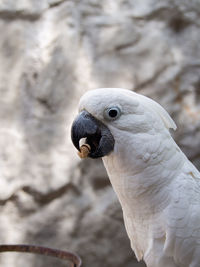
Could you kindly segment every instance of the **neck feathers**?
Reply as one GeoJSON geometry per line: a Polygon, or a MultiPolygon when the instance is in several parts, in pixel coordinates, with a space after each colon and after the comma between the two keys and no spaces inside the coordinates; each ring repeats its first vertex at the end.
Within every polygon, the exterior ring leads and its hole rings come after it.
{"type": "Polygon", "coordinates": [[[166,206],[170,198],[170,187],[171,183],[177,176],[183,165],[185,157],[169,134],[165,139],[160,140],[157,138],[148,143],[143,140],[140,144],[138,143],[133,146],[129,145],[123,147],[115,146],[115,151],[110,155],[104,158],[103,161],[114,189],[117,194],[123,209],[131,210],[135,207],[138,212],[144,213],[144,209],[147,213],[157,212],[166,206]],[[136,146],[140,146],[140,148],[136,146]]]}

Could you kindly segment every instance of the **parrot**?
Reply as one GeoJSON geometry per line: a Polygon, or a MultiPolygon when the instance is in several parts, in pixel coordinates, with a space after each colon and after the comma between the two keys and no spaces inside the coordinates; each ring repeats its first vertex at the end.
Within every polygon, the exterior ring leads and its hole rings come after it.
{"type": "Polygon", "coordinates": [[[184,154],[174,140],[171,134],[171,130],[176,130],[176,124],[165,109],[154,100],[131,90],[120,88],[98,88],[86,92],[80,98],[78,115],[74,118],[71,128],[71,139],[76,149],[80,151],[80,145],[81,139],[91,147],[88,156],[93,159],[102,158],[108,176],[122,208],[124,223],[131,247],[138,261],[143,260],[147,267],[200,267],[200,173],[184,154]]]}

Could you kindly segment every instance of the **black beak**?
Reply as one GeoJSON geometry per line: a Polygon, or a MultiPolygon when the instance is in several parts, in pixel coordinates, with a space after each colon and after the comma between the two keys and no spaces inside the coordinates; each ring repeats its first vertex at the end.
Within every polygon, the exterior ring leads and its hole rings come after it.
{"type": "Polygon", "coordinates": [[[107,155],[113,150],[114,146],[114,139],[108,127],[94,117],[89,113],[86,111],[82,111],[76,118],[73,123],[72,125],[71,132],[71,138],[73,143],[76,148],[80,151],[79,141],[83,138],[86,138],[86,143],[90,145],[91,149],[91,150],[88,156],[92,158],[97,158],[102,157],[107,155]]]}

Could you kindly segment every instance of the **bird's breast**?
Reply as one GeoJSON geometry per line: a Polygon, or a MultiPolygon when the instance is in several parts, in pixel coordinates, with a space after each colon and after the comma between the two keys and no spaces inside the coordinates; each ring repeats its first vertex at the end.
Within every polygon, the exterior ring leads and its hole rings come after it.
{"type": "MultiPolygon", "coordinates": [[[[169,204],[170,200],[170,184],[167,179],[161,177],[156,166],[147,168],[143,171],[137,171],[133,168],[125,168],[117,163],[115,159],[110,157],[104,158],[103,160],[109,177],[114,190],[116,193],[121,204],[123,211],[128,214],[132,214],[136,218],[147,218],[153,214],[159,213],[161,211],[169,204]]],[[[166,176],[170,178],[170,174],[166,172],[166,176]]]]}

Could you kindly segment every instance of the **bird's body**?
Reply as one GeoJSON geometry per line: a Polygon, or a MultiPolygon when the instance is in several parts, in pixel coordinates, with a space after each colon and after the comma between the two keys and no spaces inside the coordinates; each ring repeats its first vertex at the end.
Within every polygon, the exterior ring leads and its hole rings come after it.
{"type": "Polygon", "coordinates": [[[144,259],[148,267],[174,267],[172,266],[183,267],[200,266],[200,185],[199,174],[195,167],[187,161],[181,151],[180,162],[176,162],[175,155],[166,159],[165,172],[163,172],[156,163],[152,168],[148,167],[139,173],[133,175],[129,173],[130,170],[123,170],[120,165],[115,165],[115,159],[107,157],[103,160],[114,189],[117,194],[122,207],[126,229],[131,242],[131,246],[135,253],[138,260],[144,259]],[[194,258],[197,263],[190,265],[192,263],[195,250],[197,250],[198,259],[194,258]],[[114,168],[115,172],[110,171],[109,168],[114,168]],[[167,169],[171,162],[171,169],[167,169]]]}
{"type": "Polygon", "coordinates": [[[143,96],[124,89],[99,89],[85,93],[80,102],[80,112],[86,112],[99,121],[109,130],[114,140],[113,148],[108,153],[101,141],[101,137],[111,138],[108,133],[98,133],[98,138],[95,137],[95,146],[93,140],[94,133],[87,132],[86,136],[93,147],[94,153],[92,157],[98,157],[99,150],[112,185],[117,195],[122,207],[126,229],[131,242],[131,246],[135,253],[138,260],[144,259],[148,267],[200,267],[200,173],[186,157],[174,141],[169,132],[169,128],[176,128],[175,124],[166,111],[158,104],[152,100],[143,96]]]}

